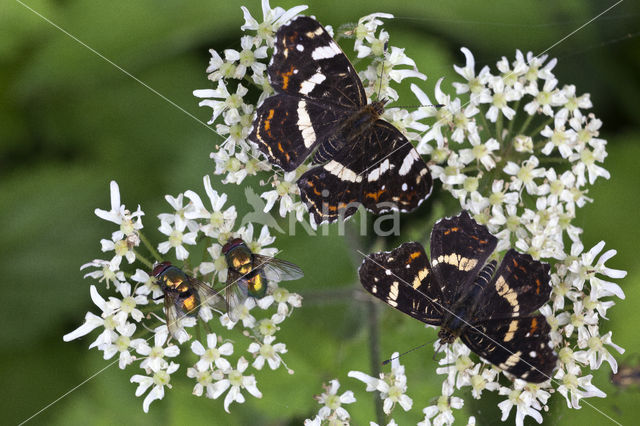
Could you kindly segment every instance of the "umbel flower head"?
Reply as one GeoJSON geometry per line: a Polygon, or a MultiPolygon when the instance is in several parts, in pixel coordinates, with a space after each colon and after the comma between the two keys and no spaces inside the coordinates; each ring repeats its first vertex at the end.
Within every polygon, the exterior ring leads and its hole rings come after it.
{"type": "MultiPolygon", "coordinates": [[[[187,275],[200,280],[198,285],[218,287],[206,294],[214,293],[229,285],[231,292],[237,283],[216,282],[216,278],[226,278],[227,263],[219,248],[231,238],[241,238],[254,253],[268,256],[277,254],[277,249],[269,246],[276,241],[264,225],[256,236],[252,222],[237,228],[235,206],[226,205],[227,195],[213,189],[208,175],[202,181],[211,207],[206,206],[198,194],[190,190],[175,196],[165,196],[172,212],[158,214],[159,230],[169,239],[152,247],[142,233],[142,211],[139,207],[132,215],[120,201],[119,187],[115,182],[111,183],[112,208],[109,212],[96,208],[97,216],[121,226],[112,236],[113,245],[101,244],[104,251],[116,251],[116,256],[110,260],[96,259],[81,268],[92,270],[84,276],[97,282],[90,286],[90,297],[100,311],[87,313],[81,326],[64,336],[65,341],[79,339],[98,329],[99,333],[89,347],[102,351],[106,360],[119,354],[117,361],[121,370],[136,365],[145,373],[131,376],[131,382],[139,384],[135,396],[147,395],[143,401],[143,411],[148,412],[151,402],[164,398],[166,389],[172,389],[171,377],[180,370],[183,344],[190,342],[191,351],[200,358],[193,367],[186,368],[186,376],[197,381],[193,393],[215,399],[227,391],[223,406],[228,411],[231,402],[244,403],[243,389],[256,398],[262,397],[255,376],[246,370],[251,367],[258,372],[266,362],[273,371],[284,365],[285,343],[273,343],[281,325],[301,304],[302,297],[279,286],[277,282],[269,282],[267,293],[258,306],[253,298],[249,298],[238,308],[246,312],[239,323],[244,332],[241,336],[249,344],[243,349],[236,349],[239,343],[236,334],[233,341],[224,336],[223,330],[232,329],[236,324],[224,313],[214,311],[201,297],[191,313],[175,310],[176,299],[161,301],[174,296],[162,288],[150,271],[152,264],[142,253],[144,247],[158,262],[164,260],[158,253],[168,254],[173,248],[177,260],[190,260],[190,248],[212,256],[192,265],[187,275]],[[197,329],[196,336],[202,335],[199,329],[213,327],[221,334],[209,333],[202,340],[193,338],[191,329],[197,329]],[[273,327],[256,327],[256,321],[268,321],[273,327]],[[117,252],[122,240],[127,248],[118,258],[117,252]],[[130,252],[134,259],[125,263],[120,260],[130,252]],[[178,328],[176,333],[171,322],[175,321],[178,328]],[[111,293],[107,299],[101,294],[111,293]],[[255,341],[262,341],[257,349],[255,341]],[[252,364],[247,359],[254,359],[252,364]]],[[[285,368],[287,373],[292,374],[292,370],[285,368]]]]}

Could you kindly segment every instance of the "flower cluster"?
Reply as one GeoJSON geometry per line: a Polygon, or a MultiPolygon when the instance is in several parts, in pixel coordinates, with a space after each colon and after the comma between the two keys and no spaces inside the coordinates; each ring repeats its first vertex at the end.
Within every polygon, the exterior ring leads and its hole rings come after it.
{"type": "MultiPolygon", "coordinates": [[[[149,271],[152,263],[141,254],[141,241],[157,262],[163,260],[160,255],[175,254],[175,258],[189,265],[191,251],[208,253],[208,257],[191,266],[189,276],[206,278],[211,283],[227,282],[227,267],[225,256],[221,253],[222,245],[232,238],[241,238],[253,253],[268,256],[276,255],[277,249],[269,246],[276,240],[264,225],[256,239],[252,223],[236,228],[237,213],[234,206],[226,206],[227,196],[213,189],[209,176],[204,176],[206,202],[195,192],[190,190],[175,197],[165,196],[173,211],[159,215],[159,231],[168,238],[157,245],[157,250],[148,243],[142,232],[141,209],[132,214],[121,204],[118,184],[111,182],[111,211],[96,209],[96,216],[120,225],[120,229],[112,234],[111,245],[102,240],[102,250],[115,256],[110,260],[97,259],[81,267],[92,269],[84,276],[105,283],[103,291],[95,285],[90,286],[91,299],[100,310],[100,314],[86,313],[84,325],[64,336],[65,342],[80,338],[97,329],[101,332],[90,346],[102,351],[106,360],[118,355],[119,368],[124,369],[136,362],[145,373],[132,375],[131,382],[138,384],[136,397],[147,393],[142,407],[146,413],[151,402],[164,397],[165,388],[171,388],[171,375],[180,369],[178,361],[186,342],[191,340],[190,350],[200,359],[191,367],[187,368],[186,375],[197,382],[192,393],[216,399],[226,392],[224,407],[227,412],[232,402],[244,403],[243,390],[256,397],[261,397],[254,374],[247,372],[249,365],[258,372],[266,363],[272,371],[286,365],[281,356],[287,352],[285,343],[275,341],[279,325],[289,317],[294,309],[301,306],[301,297],[270,281],[267,295],[259,299],[248,298],[237,309],[241,311],[237,322],[230,319],[228,313],[219,312],[217,328],[212,322],[216,314],[204,304],[198,307],[198,320],[190,315],[176,318],[183,332],[174,335],[165,320],[166,310],[172,308],[170,301],[163,310],[160,299],[167,296],[149,271]],[[210,325],[220,330],[232,329],[239,323],[250,340],[243,357],[240,353],[234,367],[229,360],[240,345],[220,333],[209,332],[210,325]],[[203,338],[194,339],[185,331],[184,327],[194,327],[195,335],[200,336],[202,328],[208,332],[203,338]],[[131,268],[121,268],[123,256],[131,264],[131,268]],[[100,292],[112,290],[116,293],[105,299],[100,292]],[[145,267],[133,269],[136,260],[145,267]],[[154,330],[149,338],[147,330],[154,330]]],[[[234,282],[229,282],[226,290],[233,291],[234,282]]]]}

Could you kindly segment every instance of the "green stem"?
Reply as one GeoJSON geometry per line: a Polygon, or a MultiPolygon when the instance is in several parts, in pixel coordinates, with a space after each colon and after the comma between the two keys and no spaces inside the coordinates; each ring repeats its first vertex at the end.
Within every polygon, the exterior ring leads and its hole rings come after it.
{"type": "MultiPolygon", "coordinates": [[[[369,346],[371,375],[376,378],[380,377],[381,370],[380,367],[381,363],[380,359],[379,336],[379,331],[378,310],[377,303],[372,299],[367,302],[367,309],[369,329],[369,346]]],[[[377,422],[379,426],[386,424],[384,411],[383,408],[383,402],[378,391],[373,394],[377,422]]]]}
{"type": "Polygon", "coordinates": [[[502,135],[503,123],[503,114],[499,111],[498,116],[496,122],[496,138],[502,147],[503,139],[502,135]]]}
{"type": "Polygon", "coordinates": [[[552,123],[553,122],[553,118],[549,118],[546,120],[532,132],[530,134],[532,138],[538,135],[544,128],[546,126],[552,123]]]}
{"type": "Polygon", "coordinates": [[[487,140],[491,138],[492,136],[492,134],[489,127],[489,123],[487,122],[485,114],[486,114],[486,111],[483,111],[481,108],[481,112],[480,115],[482,120],[483,126],[483,127],[487,133],[487,140]]]}
{"type": "Polygon", "coordinates": [[[138,251],[134,249],[134,252],[137,260],[144,264],[148,269],[152,269],[154,264],[145,257],[141,255],[138,251]]]}
{"type": "Polygon", "coordinates": [[[524,134],[531,123],[533,119],[534,115],[528,115],[527,113],[527,117],[525,121],[521,127],[518,133],[519,134],[524,134]]]}
{"type": "MultiPolygon", "coordinates": [[[[512,131],[515,124],[516,119],[512,119],[509,123],[508,132],[509,135],[512,135],[512,131]]],[[[514,106],[513,108],[516,113],[516,117],[519,108],[520,102],[520,100],[518,100],[514,106]]]]}
{"type": "MultiPolygon", "coordinates": [[[[160,255],[149,241],[144,235],[143,233],[139,232],[139,236],[141,240],[144,245],[149,251],[155,259],[155,260],[159,262],[162,261],[162,257],[160,255]]],[[[138,253],[135,254],[138,256],[138,253]]],[[[146,262],[149,263],[149,261],[146,262]]]]}

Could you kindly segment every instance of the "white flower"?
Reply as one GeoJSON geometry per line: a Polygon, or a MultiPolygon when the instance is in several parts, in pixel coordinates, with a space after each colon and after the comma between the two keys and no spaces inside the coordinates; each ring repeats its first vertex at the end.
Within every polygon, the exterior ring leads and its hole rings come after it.
{"type": "Polygon", "coordinates": [[[492,88],[493,92],[490,96],[490,102],[486,102],[492,104],[485,115],[490,121],[495,123],[497,121],[500,111],[508,120],[512,120],[515,115],[516,111],[507,104],[510,102],[518,100],[521,96],[516,89],[506,86],[502,79],[495,77],[492,82],[492,88]]]}
{"type": "Polygon", "coordinates": [[[115,251],[115,255],[110,262],[115,268],[119,268],[122,258],[125,257],[129,264],[133,263],[136,257],[135,252],[132,245],[130,245],[128,239],[116,239],[118,238],[112,240],[104,239],[101,240],[101,248],[103,252],[111,251],[115,251]]]}
{"type": "Polygon", "coordinates": [[[352,391],[346,391],[340,395],[337,394],[340,384],[336,379],[330,381],[329,385],[323,385],[325,392],[315,397],[318,402],[324,406],[318,411],[318,418],[321,420],[325,420],[330,418],[344,421],[348,421],[350,418],[348,411],[341,406],[344,404],[350,404],[356,402],[356,400],[352,391]]]}
{"type": "Polygon", "coordinates": [[[206,390],[207,397],[211,398],[210,397],[214,389],[213,386],[213,381],[217,381],[222,379],[224,375],[221,370],[214,370],[206,369],[202,371],[196,368],[191,367],[187,369],[187,377],[195,378],[197,382],[193,389],[192,394],[198,396],[202,396],[204,391],[206,390]]]}
{"type": "Polygon", "coordinates": [[[454,420],[452,409],[461,409],[464,404],[464,400],[458,397],[451,396],[453,390],[446,380],[443,384],[442,394],[435,405],[428,406],[423,409],[425,416],[424,420],[418,423],[418,426],[423,426],[452,424],[454,420]]]}
{"type": "Polygon", "coordinates": [[[200,357],[200,359],[195,366],[199,371],[203,371],[207,369],[213,369],[213,363],[218,369],[225,370],[231,369],[231,364],[222,356],[230,356],[233,352],[233,344],[230,342],[225,342],[219,347],[217,347],[218,339],[215,333],[207,334],[207,349],[197,340],[192,343],[191,348],[194,353],[200,357]]]}
{"type": "Polygon", "coordinates": [[[139,230],[143,228],[141,218],[144,214],[140,209],[140,205],[135,213],[130,213],[123,204],[121,204],[118,184],[114,181],[110,181],[111,209],[107,211],[100,209],[95,209],[95,214],[102,219],[112,222],[120,226],[120,230],[113,233],[111,238],[115,241],[123,239],[134,234],[139,230]]]}
{"type": "Polygon", "coordinates": [[[253,297],[249,297],[241,304],[237,305],[234,309],[235,309],[234,314],[237,321],[230,320],[229,313],[223,314],[220,318],[220,323],[224,326],[229,330],[233,328],[238,321],[242,321],[243,326],[246,328],[250,328],[254,326],[256,321],[255,317],[251,315],[250,311],[257,305],[253,297]]]}
{"type": "Polygon", "coordinates": [[[290,212],[294,210],[295,206],[294,196],[299,196],[299,190],[297,184],[296,186],[297,175],[296,171],[284,173],[284,180],[274,176],[273,185],[275,189],[261,194],[260,197],[265,199],[267,202],[263,210],[266,214],[271,210],[277,200],[280,199],[279,210],[280,217],[285,217],[290,212]]]}
{"type": "Polygon", "coordinates": [[[119,288],[119,290],[122,295],[122,299],[111,297],[107,303],[112,313],[121,312],[125,314],[125,319],[130,315],[136,322],[140,322],[143,317],[143,312],[136,308],[139,305],[146,305],[148,302],[147,298],[143,295],[131,296],[131,284],[124,282],[119,288]]]}
{"type": "Polygon", "coordinates": [[[607,395],[591,383],[592,375],[588,375],[580,377],[581,371],[579,367],[575,365],[566,365],[566,371],[559,369],[553,378],[561,381],[561,385],[558,387],[558,391],[566,398],[568,407],[576,409],[580,409],[579,399],[590,397],[599,397],[603,398],[607,395]]]}
{"type": "Polygon", "coordinates": [[[273,256],[279,251],[275,248],[268,248],[264,247],[271,244],[275,241],[275,237],[270,235],[269,229],[265,224],[261,229],[260,234],[257,240],[253,240],[253,224],[249,223],[248,225],[244,226],[237,231],[237,235],[246,243],[248,248],[254,253],[266,256],[273,256]]]}
{"type": "Polygon", "coordinates": [[[168,357],[172,358],[178,356],[180,352],[180,350],[178,346],[172,344],[165,347],[164,346],[167,341],[168,333],[166,326],[162,326],[155,329],[154,332],[154,347],[149,346],[146,342],[137,348],[137,352],[146,358],[141,362],[140,367],[148,371],[159,371],[162,369],[166,369],[168,364],[164,357],[168,357]]]}
{"type": "Polygon", "coordinates": [[[212,386],[212,391],[209,397],[213,399],[217,399],[221,395],[228,389],[230,389],[224,400],[224,407],[225,411],[229,412],[228,408],[231,402],[244,403],[245,399],[241,392],[242,389],[246,389],[250,394],[257,398],[262,398],[262,393],[258,390],[256,381],[253,375],[246,376],[242,375],[250,363],[242,356],[238,361],[236,369],[228,369],[223,371],[226,378],[223,378],[215,382],[212,386]]]}
{"type": "Polygon", "coordinates": [[[288,22],[299,13],[309,7],[305,5],[296,6],[288,10],[278,7],[271,9],[269,0],[262,0],[263,21],[260,23],[254,18],[251,15],[247,8],[243,6],[241,8],[244,15],[245,22],[241,27],[242,31],[253,30],[257,32],[256,37],[256,45],[259,46],[264,39],[269,46],[273,46],[274,34],[278,27],[288,22]]]}
{"type": "Polygon", "coordinates": [[[612,333],[611,331],[602,336],[599,335],[599,331],[597,326],[588,326],[578,330],[578,344],[581,349],[589,348],[587,350],[577,351],[573,355],[576,360],[584,364],[588,364],[593,371],[599,369],[603,361],[607,361],[609,364],[613,373],[617,373],[617,362],[605,346],[606,345],[612,346],[615,350],[622,354],[625,350],[619,346],[613,343],[611,339],[612,333]]]}
{"type": "Polygon", "coordinates": [[[209,222],[200,226],[201,231],[206,235],[213,238],[218,238],[221,233],[226,233],[230,232],[234,225],[237,213],[234,205],[223,211],[223,207],[227,200],[227,195],[223,193],[219,195],[212,187],[209,175],[205,175],[203,179],[205,190],[210,201],[211,205],[211,212],[206,208],[197,194],[190,190],[185,192],[185,196],[191,201],[191,205],[188,211],[184,212],[187,219],[205,219],[209,222]]]}
{"type": "Polygon", "coordinates": [[[110,359],[117,353],[119,353],[119,368],[124,369],[136,359],[135,356],[131,355],[130,349],[136,350],[140,345],[144,344],[144,339],[140,338],[132,340],[130,339],[136,329],[135,324],[129,323],[125,323],[125,324],[116,328],[118,333],[111,339],[112,343],[106,344],[102,346],[104,359],[110,359]]]}
{"type": "Polygon", "coordinates": [[[262,298],[257,301],[258,306],[263,309],[267,309],[274,302],[278,304],[277,308],[277,312],[282,315],[289,315],[293,310],[293,308],[297,308],[301,306],[302,302],[302,297],[298,294],[289,292],[285,287],[281,287],[274,283],[273,286],[275,287],[270,294],[262,298]]]}
{"type": "Polygon", "coordinates": [[[265,59],[267,56],[267,46],[258,47],[254,51],[255,43],[254,37],[248,36],[243,36],[240,40],[242,50],[239,52],[232,49],[227,49],[224,51],[226,61],[233,63],[238,62],[232,78],[238,79],[242,79],[245,75],[247,68],[251,68],[254,74],[263,74],[266,70],[266,64],[256,61],[256,59],[265,59]]]}
{"type": "Polygon", "coordinates": [[[163,295],[162,289],[158,284],[156,279],[150,276],[147,272],[143,270],[138,268],[135,273],[131,276],[131,280],[144,285],[136,285],[135,293],[146,296],[152,295],[148,297],[156,303],[162,303],[161,299],[163,295]]]}
{"type": "Polygon", "coordinates": [[[172,363],[164,368],[154,372],[153,376],[133,375],[130,380],[133,383],[138,383],[138,387],[136,390],[135,395],[139,397],[146,392],[149,387],[154,386],[145,398],[143,402],[143,411],[147,413],[151,402],[164,398],[164,386],[171,388],[170,381],[170,375],[176,371],[179,367],[179,364],[172,363]]]}
{"type": "Polygon", "coordinates": [[[185,260],[189,255],[189,253],[183,244],[195,245],[196,243],[197,232],[185,232],[186,222],[182,221],[175,223],[175,227],[172,227],[167,221],[162,221],[160,227],[158,228],[160,232],[169,237],[168,241],[163,242],[158,245],[158,251],[163,254],[167,253],[171,248],[175,248],[176,252],[176,258],[179,260],[185,260]]]}
{"type": "Polygon", "coordinates": [[[242,110],[244,103],[243,97],[247,94],[248,89],[239,83],[234,94],[231,94],[228,90],[226,84],[223,80],[219,80],[217,89],[201,89],[193,91],[193,95],[204,100],[200,101],[198,105],[201,106],[207,106],[212,108],[212,117],[206,124],[213,124],[219,116],[225,111],[234,110],[238,113],[242,110]]]}
{"type": "Polygon", "coordinates": [[[490,91],[485,85],[491,75],[490,74],[488,66],[483,67],[479,74],[476,77],[475,70],[475,60],[472,53],[465,46],[460,49],[463,53],[466,60],[466,65],[463,67],[453,65],[455,71],[467,81],[466,83],[460,83],[456,82],[452,83],[458,95],[459,94],[470,92],[470,103],[473,105],[478,105],[481,103],[487,103],[491,101],[490,91]]]}
{"type": "Polygon", "coordinates": [[[544,405],[551,394],[539,388],[539,385],[533,384],[527,384],[524,380],[517,379],[514,383],[512,388],[503,387],[499,390],[500,395],[508,395],[508,399],[499,403],[498,406],[502,412],[501,420],[504,421],[508,418],[512,407],[516,406],[515,423],[518,426],[523,426],[525,416],[530,416],[539,423],[542,423],[542,415],[539,413],[542,408],[541,401],[544,405]]]}
{"type": "Polygon", "coordinates": [[[248,351],[256,357],[252,365],[256,370],[261,370],[264,364],[266,360],[273,371],[280,366],[282,360],[279,354],[286,353],[287,351],[285,343],[279,343],[273,344],[275,337],[271,335],[265,336],[262,344],[253,342],[249,345],[248,351]]]}
{"type": "Polygon", "coordinates": [[[80,270],[90,267],[101,268],[83,275],[83,279],[89,277],[94,279],[98,279],[99,282],[106,281],[106,288],[109,289],[109,284],[113,282],[117,290],[121,283],[125,282],[125,276],[123,271],[119,270],[119,265],[113,264],[115,262],[98,259],[92,261],[81,266],[80,270]]]}
{"type": "Polygon", "coordinates": [[[616,250],[608,250],[602,255],[596,263],[596,257],[601,252],[605,245],[605,241],[601,241],[586,253],[582,253],[584,246],[580,243],[575,243],[571,249],[571,255],[575,258],[581,256],[569,265],[569,271],[575,274],[571,284],[576,288],[582,290],[585,280],[589,279],[593,291],[600,297],[614,295],[622,299],[625,298],[624,292],[617,284],[598,278],[597,274],[616,279],[623,278],[627,275],[626,271],[614,269],[605,266],[604,263],[617,254],[616,250]]]}
{"type": "Polygon", "coordinates": [[[472,146],[472,149],[464,149],[460,150],[460,158],[464,163],[468,164],[475,160],[483,164],[486,170],[492,170],[496,165],[493,152],[500,148],[500,144],[495,139],[491,138],[484,143],[483,144],[478,134],[473,132],[468,139],[472,146]]]}
{"type": "Polygon", "coordinates": [[[102,311],[102,315],[98,316],[88,311],[85,316],[85,322],[75,330],[63,336],[63,340],[66,342],[79,338],[86,335],[98,327],[104,327],[104,330],[90,346],[101,348],[104,344],[112,344],[113,332],[118,326],[124,326],[126,319],[126,313],[122,312],[114,314],[110,306],[99,294],[95,286],[91,284],[90,289],[91,298],[95,305],[99,307],[102,311]]]}
{"type": "Polygon", "coordinates": [[[407,388],[406,381],[406,377],[404,373],[404,366],[400,365],[399,360],[399,355],[397,352],[392,354],[391,359],[391,373],[381,374],[380,380],[358,371],[350,371],[347,376],[355,378],[367,384],[367,391],[378,390],[381,394],[381,399],[383,399],[383,411],[389,415],[397,402],[406,412],[410,409],[413,403],[412,399],[405,394],[407,388]]]}
{"type": "Polygon", "coordinates": [[[528,160],[524,160],[521,165],[519,165],[513,162],[508,162],[504,169],[505,173],[513,176],[510,188],[511,187],[515,190],[519,190],[524,186],[529,194],[536,194],[538,186],[534,179],[540,178],[545,176],[545,168],[536,168],[539,164],[539,159],[535,156],[530,156],[528,160]]]}
{"type": "Polygon", "coordinates": [[[214,271],[214,275],[213,279],[217,278],[220,282],[226,282],[227,278],[228,267],[225,256],[222,253],[222,245],[215,243],[207,248],[207,251],[213,260],[213,262],[202,262],[199,267],[201,274],[206,275],[214,271]]]}

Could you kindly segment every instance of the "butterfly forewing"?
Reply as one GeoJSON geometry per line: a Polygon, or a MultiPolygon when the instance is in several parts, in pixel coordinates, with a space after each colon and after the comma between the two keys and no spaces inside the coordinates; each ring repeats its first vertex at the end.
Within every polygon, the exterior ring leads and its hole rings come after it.
{"type": "Polygon", "coordinates": [[[432,283],[429,265],[429,260],[422,246],[417,243],[406,243],[391,252],[374,253],[365,258],[359,270],[360,282],[367,291],[391,306],[427,324],[437,325],[441,323],[442,313],[440,307],[441,293],[439,288],[432,283]]]}
{"type": "Polygon", "coordinates": [[[538,315],[533,317],[521,318],[513,318],[509,320],[488,320],[473,324],[460,336],[462,341],[473,351],[485,359],[519,378],[531,382],[538,383],[548,380],[556,364],[557,356],[549,345],[549,337],[550,327],[544,316],[538,315]]]}
{"type": "Polygon", "coordinates": [[[269,159],[272,163],[277,165],[286,171],[295,170],[313,151],[321,141],[325,141],[331,136],[336,134],[336,130],[343,121],[349,116],[349,112],[336,108],[328,108],[307,100],[285,94],[278,94],[266,99],[259,107],[256,113],[256,118],[249,139],[257,143],[259,148],[269,159]]]}
{"type": "Polygon", "coordinates": [[[273,57],[268,69],[271,85],[279,92],[283,92],[299,97],[305,97],[353,109],[366,105],[367,101],[363,86],[354,68],[339,46],[321,25],[314,19],[304,16],[299,16],[288,24],[281,27],[276,34],[273,57]]]}
{"type": "Polygon", "coordinates": [[[497,239],[491,235],[486,227],[480,225],[471,218],[465,210],[459,216],[449,219],[445,218],[436,223],[431,234],[431,251],[432,267],[436,280],[441,287],[447,302],[451,304],[463,294],[474,281],[476,277],[497,245],[497,239]]]}

